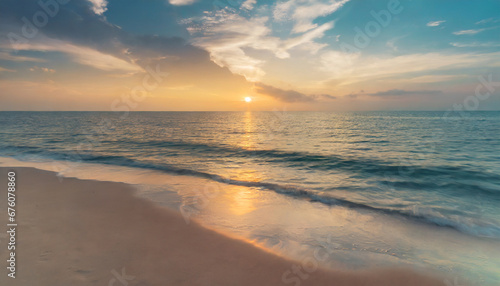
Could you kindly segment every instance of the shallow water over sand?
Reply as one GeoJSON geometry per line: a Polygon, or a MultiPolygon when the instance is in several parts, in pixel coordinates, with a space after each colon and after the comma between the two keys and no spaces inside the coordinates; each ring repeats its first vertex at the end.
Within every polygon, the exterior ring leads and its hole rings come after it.
{"type": "Polygon", "coordinates": [[[405,266],[423,270],[437,271],[472,285],[493,285],[498,277],[497,271],[500,261],[500,242],[493,239],[479,238],[463,233],[451,228],[445,228],[401,217],[396,217],[367,210],[354,209],[342,206],[331,206],[316,202],[307,201],[259,188],[225,184],[202,178],[167,174],[163,172],[126,167],[84,163],[69,164],[63,161],[50,161],[42,160],[25,162],[3,157],[0,161],[3,166],[31,166],[47,170],[58,169],[62,181],[66,177],[122,182],[136,185],[139,195],[167,207],[180,211],[188,224],[194,219],[206,226],[241,238],[281,255],[295,259],[304,264],[312,265],[316,264],[337,269],[363,269],[377,267],[405,266]]]}

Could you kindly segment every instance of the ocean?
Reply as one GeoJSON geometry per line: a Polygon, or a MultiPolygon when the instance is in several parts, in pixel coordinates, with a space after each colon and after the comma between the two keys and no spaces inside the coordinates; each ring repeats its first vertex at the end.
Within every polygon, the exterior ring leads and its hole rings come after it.
{"type": "Polygon", "coordinates": [[[360,269],[374,267],[406,266],[443,272],[457,281],[474,285],[496,285],[500,279],[500,112],[472,112],[452,114],[445,112],[302,112],[274,111],[270,112],[135,112],[129,113],[97,112],[0,112],[0,162],[15,162],[56,171],[65,176],[127,182],[137,185],[142,196],[180,211],[188,224],[192,217],[210,227],[242,237],[255,244],[285,256],[304,261],[312,261],[325,267],[360,269]],[[329,255],[318,259],[315,254],[319,248],[329,255]]]}

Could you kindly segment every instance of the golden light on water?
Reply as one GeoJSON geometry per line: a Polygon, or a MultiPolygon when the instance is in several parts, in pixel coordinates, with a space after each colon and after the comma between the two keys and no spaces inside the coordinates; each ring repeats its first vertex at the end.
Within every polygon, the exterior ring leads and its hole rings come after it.
{"type": "Polygon", "coordinates": [[[252,101],[252,98],[250,97],[246,97],[244,98],[245,102],[247,102],[248,103],[252,101]]]}
{"type": "Polygon", "coordinates": [[[228,207],[232,214],[237,216],[241,216],[250,213],[256,209],[255,202],[258,198],[253,190],[245,187],[238,186],[232,189],[229,195],[233,197],[229,198],[228,207]]]}
{"type": "Polygon", "coordinates": [[[254,128],[254,124],[252,120],[252,113],[248,111],[244,113],[243,122],[242,128],[243,127],[244,132],[241,137],[238,145],[246,149],[251,149],[254,147],[255,141],[253,136],[254,128]]]}

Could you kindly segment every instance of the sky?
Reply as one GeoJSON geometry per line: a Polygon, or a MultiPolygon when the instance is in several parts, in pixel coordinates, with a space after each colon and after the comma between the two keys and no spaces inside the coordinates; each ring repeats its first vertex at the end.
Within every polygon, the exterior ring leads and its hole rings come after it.
{"type": "Polygon", "coordinates": [[[235,0],[1,0],[0,5],[0,110],[189,111],[278,110],[337,111],[386,110],[500,110],[500,1],[496,0],[375,0],[283,0],[279,1],[235,0]]]}

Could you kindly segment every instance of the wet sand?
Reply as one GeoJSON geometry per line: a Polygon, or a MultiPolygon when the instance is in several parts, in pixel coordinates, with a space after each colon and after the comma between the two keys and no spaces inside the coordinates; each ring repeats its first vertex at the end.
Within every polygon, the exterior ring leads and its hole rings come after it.
{"type": "Polygon", "coordinates": [[[168,285],[283,285],[390,286],[395,285],[408,286],[445,285],[443,280],[404,269],[389,269],[358,272],[350,272],[319,269],[283,258],[240,239],[236,239],[203,227],[192,220],[188,225],[180,214],[135,196],[133,186],[120,183],[65,178],[61,180],[54,173],[31,168],[0,168],[1,185],[0,190],[0,227],[2,235],[0,239],[0,254],[2,258],[0,278],[0,285],[44,286],[89,285],[163,286],[168,285]],[[7,217],[7,193],[6,180],[8,171],[15,171],[17,180],[16,215],[18,226],[16,230],[16,279],[7,277],[7,261],[8,257],[6,229],[7,217]]]}

